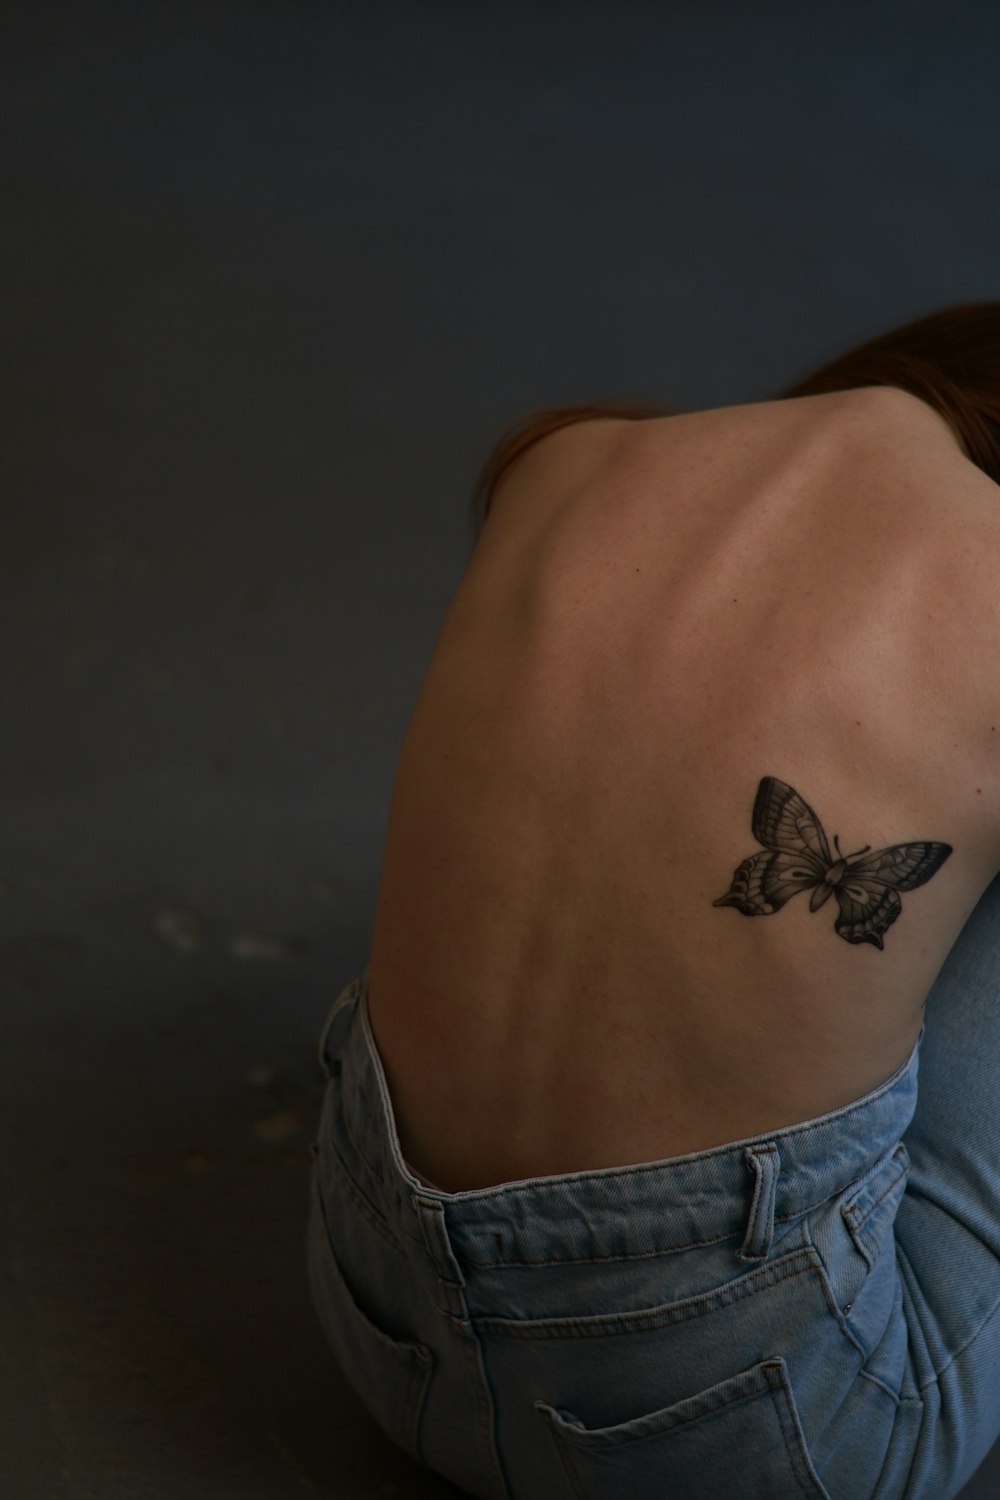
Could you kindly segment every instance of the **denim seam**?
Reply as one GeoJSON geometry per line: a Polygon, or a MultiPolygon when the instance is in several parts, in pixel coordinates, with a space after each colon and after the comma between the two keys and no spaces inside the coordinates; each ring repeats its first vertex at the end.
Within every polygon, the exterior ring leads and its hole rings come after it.
{"type": "Polygon", "coordinates": [[[580,1264],[598,1264],[637,1261],[681,1253],[686,1251],[723,1243],[727,1240],[735,1239],[742,1235],[744,1229],[740,1227],[727,1234],[708,1239],[686,1242],[679,1245],[656,1247],[640,1251],[615,1254],[601,1254],[593,1253],[576,1256],[526,1260],[512,1259],[480,1260],[468,1255],[464,1257],[466,1264],[477,1269],[512,1268],[528,1269],[580,1264]]]}
{"type": "MultiPolygon", "coordinates": [[[[528,1269],[564,1265],[630,1262],[677,1254],[721,1244],[744,1234],[742,1223],[725,1234],[654,1247],[638,1251],[613,1254],[586,1254],[529,1260],[508,1258],[482,1259],[467,1253],[463,1257],[463,1263],[475,1269],[516,1268],[528,1269]]],[[[333,1149],[332,1153],[340,1174],[352,1190],[367,1213],[375,1218],[379,1227],[401,1248],[393,1230],[365,1196],[333,1149]]],[[[774,1224],[788,1225],[838,1197],[844,1189],[837,1189],[821,1199],[787,1214],[774,1214],[774,1224]]],[[[423,1243],[406,1225],[399,1225],[399,1232],[419,1246],[423,1243]]],[[[372,1170],[347,1125],[347,1134],[367,1167],[372,1170]]],[[[882,1199],[880,1198],[854,1226],[859,1228],[882,1199]]],[[[901,1171],[883,1195],[888,1196],[897,1185],[901,1171]]],[[[384,1186],[383,1180],[373,1171],[374,1179],[384,1186]]]]}
{"type": "MultiPolygon", "coordinates": [[[[672,1253],[679,1253],[720,1243],[745,1233],[745,1223],[727,1233],[631,1253],[603,1256],[585,1255],[538,1260],[480,1259],[468,1255],[465,1259],[467,1264],[480,1269],[508,1266],[523,1267],[639,1260],[672,1253]]],[[[351,1128],[350,1111],[343,1108],[341,1116],[347,1136],[363,1164],[380,1187],[386,1188],[385,1178],[373,1165],[351,1128]]],[[[787,1224],[833,1200],[845,1190],[841,1186],[820,1199],[784,1214],[774,1213],[774,1224],[787,1224]]],[[[609,1169],[611,1173],[623,1171],[647,1173],[662,1168],[662,1163],[650,1163],[624,1169],[609,1169]]],[[[808,1128],[808,1122],[785,1133],[785,1137],[808,1128]]],[[[369,1200],[364,1199],[371,1213],[377,1213],[369,1200]]],[[[387,1233],[392,1233],[387,1221],[382,1219],[387,1233]]],[[[461,1202],[463,1194],[449,1195],[461,1202]]],[[[497,1190],[498,1195],[506,1190],[503,1184],[497,1190]]],[[[760,1149],[774,1149],[769,1145],[762,1145],[760,1149]]],[[[572,1178],[579,1174],[565,1174],[572,1178]]],[[[416,1236],[406,1231],[415,1241],[416,1236]]]]}
{"type": "MultiPolygon", "coordinates": [[[[765,1388],[742,1393],[734,1396],[708,1410],[669,1426],[654,1431],[616,1439],[606,1440],[606,1446],[618,1449],[671,1436],[689,1426],[706,1421],[739,1405],[758,1400],[766,1396],[773,1398],[777,1394],[769,1379],[765,1388]]],[[[572,1452],[574,1448],[573,1439],[569,1438],[562,1428],[551,1424],[559,1442],[564,1444],[572,1452]]],[[[763,1362],[767,1368],[777,1368],[777,1361],[769,1360],[763,1362]]],[[[579,1447],[589,1452],[593,1445],[581,1442],[579,1447]]],[[[588,1434],[602,1429],[583,1429],[588,1434]]],[[[783,1381],[779,1390],[784,1391],[783,1381]]]]}
{"type": "MultiPolygon", "coordinates": [[[[745,1228],[742,1222],[727,1233],[706,1238],[686,1241],[637,1251],[606,1255],[591,1253],[581,1255],[527,1260],[504,1258],[484,1260],[468,1255],[463,1256],[465,1264],[478,1269],[539,1267],[565,1265],[610,1263],[618,1261],[636,1261],[685,1252],[721,1244],[744,1236],[745,1228]]],[[[839,1195],[835,1192],[813,1204],[787,1215],[775,1215],[774,1222],[782,1225],[792,1223],[839,1195]]]]}
{"type": "MultiPolygon", "coordinates": [[[[933,1369],[930,1375],[917,1388],[920,1393],[938,1383],[940,1376],[951,1367],[955,1360],[971,1346],[996,1315],[1000,1305],[998,1298],[973,1332],[969,1334],[960,1346],[950,1352],[947,1358],[939,1369],[933,1369]]],[[[901,1278],[906,1292],[910,1299],[914,1301],[910,1283],[921,1289],[921,1282],[902,1247],[897,1242],[896,1251],[898,1260],[902,1269],[901,1278]]],[[[915,1319],[923,1334],[922,1320],[917,1315],[915,1319]]],[[[910,1320],[906,1314],[904,1305],[903,1317],[908,1327],[910,1320]]]]}
{"type": "Polygon", "coordinates": [[[922,1391],[937,1383],[942,1375],[947,1371],[959,1356],[963,1353],[978,1339],[980,1335],[995,1316],[1000,1306],[999,1298],[977,1327],[974,1332],[969,1335],[961,1345],[950,1353],[948,1358],[942,1366],[933,1373],[918,1389],[922,1391]]]}
{"type": "Polygon", "coordinates": [[[373,1228],[399,1252],[403,1253],[403,1245],[390,1227],[362,1192],[340,1160],[335,1149],[331,1147],[327,1152],[339,1180],[357,1207],[371,1223],[373,1228]]]}
{"type": "Polygon", "coordinates": [[[487,1463],[499,1482],[504,1500],[511,1500],[507,1475],[498,1448],[496,1399],[486,1371],[481,1342],[470,1322],[462,1327],[462,1342],[467,1374],[472,1391],[476,1415],[477,1445],[481,1453],[485,1452],[487,1463]]]}
{"type": "Polygon", "coordinates": [[[834,1294],[829,1267],[811,1237],[807,1223],[802,1225],[802,1243],[815,1255],[821,1286],[829,1309],[844,1336],[863,1359],[869,1358],[869,1352],[858,1339],[846,1318],[843,1308],[834,1294]]]}
{"type": "Polygon", "coordinates": [[[381,1186],[385,1187],[385,1181],[382,1175],[369,1160],[365,1150],[356,1138],[351,1126],[351,1111],[347,1108],[342,1108],[341,1114],[346,1134],[358,1155],[371,1175],[381,1186]]]}
{"type": "Polygon", "coordinates": [[[407,1397],[404,1407],[406,1418],[404,1426],[408,1428],[414,1399],[419,1407],[412,1414],[417,1417],[434,1365],[434,1353],[428,1346],[415,1339],[403,1340],[390,1335],[376,1323],[357,1301],[337,1257],[326,1216],[325,1206],[320,1198],[319,1207],[323,1228],[327,1243],[327,1253],[334,1267],[337,1282],[341,1285],[346,1296],[346,1305],[349,1315],[364,1325],[367,1333],[379,1345],[388,1349],[391,1356],[398,1361],[402,1355],[412,1367],[415,1363],[420,1368],[411,1368],[407,1380],[407,1397]],[[423,1390],[416,1392],[413,1388],[415,1376],[423,1390]]]}
{"type": "MultiPolygon", "coordinates": [[[[498,1268],[526,1269],[579,1264],[596,1264],[637,1261],[676,1254],[722,1244],[729,1240],[734,1240],[744,1234],[744,1226],[740,1224],[729,1232],[707,1238],[692,1240],[635,1251],[612,1254],[587,1253],[580,1255],[527,1260],[499,1257],[495,1259],[480,1259],[470,1254],[463,1255],[463,1263],[473,1268],[488,1270],[498,1268]]],[[[791,1214],[775,1215],[774,1223],[783,1225],[791,1223],[837,1197],[839,1193],[835,1192],[822,1199],[791,1214]]],[[[407,1229],[401,1230],[419,1244],[420,1240],[407,1229]]]]}
{"type": "Polygon", "coordinates": [[[902,1164],[884,1191],[859,1217],[857,1213],[857,1201],[845,1206],[843,1210],[845,1217],[849,1217],[854,1228],[860,1228],[875,1210],[896,1188],[901,1178],[906,1177],[908,1168],[902,1164]]]}
{"type": "Polygon", "coordinates": [[[817,1265],[811,1263],[765,1277],[759,1270],[713,1291],[688,1300],[688,1304],[667,1305],[660,1311],[646,1309],[630,1313],[609,1315],[596,1327],[593,1319],[563,1318],[535,1319],[526,1327],[516,1321],[488,1316],[474,1319],[474,1325],[497,1335],[518,1338],[579,1338],[632,1337],[639,1332],[688,1322],[715,1312],[800,1275],[817,1273],[817,1265]],[[742,1284],[750,1279],[764,1284],[752,1287],[742,1284]]]}
{"type": "Polygon", "coordinates": [[[858,1373],[859,1377],[863,1378],[871,1384],[884,1392],[898,1405],[906,1404],[907,1399],[912,1403],[915,1398],[904,1398],[894,1391],[881,1379],[863,1367],[858,1373]]]}
{"type": "Polygon", "coordinates": [[[813,1481],[817,1476],[808,1473],[811,1466],[796,1419],[794,1408],[794,1397],[786,1382],[784,1361],[766,1361],[764,1368],[780,1370],[779,1380],[776,1385],[768,1376],[769,1391],[781,1430],[789,1466],[798,1487],[808,1500],[815,1500],[817,1488],[813,1481]],[[805,1479],[801,1472],[805,1468],[805,1479]]]}

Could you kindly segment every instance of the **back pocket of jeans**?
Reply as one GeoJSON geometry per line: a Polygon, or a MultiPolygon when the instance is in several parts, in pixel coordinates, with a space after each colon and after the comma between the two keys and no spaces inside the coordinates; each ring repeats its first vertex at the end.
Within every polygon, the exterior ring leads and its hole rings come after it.
{"type": "Polygon", "coordinates": [[[565,1471],[579,1500],[666,1500],[674,1496],[689,1500],[718,1500],[724,1496],[765,1497],[769,1500],[830,1500],[809,1459],[784,1359],[774,1357],[674,1405],[611,1427],[587,1427],[571,1411],[536,1401],[536,1409],[549,1426],[565,1471]]]}
{"type": "Polygon", "coordinates": [[[422,1463],[420,1421],[433,1367],[433,1352],[421,1342],[400,1340],[379,1328],[358,1304],[338,1262],[325,1223],[319,1194],[314,1190],[309,1226],[309,1278],[314,1307],[323,1329],[346,1378],[371,1415],[394,1444],[422,1463]]]}

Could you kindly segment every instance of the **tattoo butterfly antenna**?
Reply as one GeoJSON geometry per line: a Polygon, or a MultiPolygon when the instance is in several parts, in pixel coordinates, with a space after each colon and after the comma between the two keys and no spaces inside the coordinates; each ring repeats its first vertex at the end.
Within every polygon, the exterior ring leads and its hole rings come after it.
{"type": "Polygon", "coordinates": [[[899,892],[911,891],[929,880],[953,851],[947,843],[921,840],[887,847],[870,854],[871,844],[844,856],[835,834],[836,859],[832,855],[827,837],[817,814],[790,785],[774,777],[764,777],[759,784],[751,817],[752,833],[764,848],[743,860],[735,870],[729,891],[713,902],[714,906],[732,906],[748,917],[775,913],[798,891],[811,890],[810,910],[815,912],[834,894],[840,910],[834,925],[836,933],[850,943],[868,942],[882,951],[884,933],[902,912],[899,892]]]}

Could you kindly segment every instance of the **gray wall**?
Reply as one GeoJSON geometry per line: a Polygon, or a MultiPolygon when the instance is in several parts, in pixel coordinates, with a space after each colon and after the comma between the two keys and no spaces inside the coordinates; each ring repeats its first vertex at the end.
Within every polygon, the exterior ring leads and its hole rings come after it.
{"type": "MultiPolygon", "coordinates": [[[[308,1154],[320,1089],[313,1044],[327,1006],[365,961],[393,767],[442,617],[468,556],[467,496],[477,468],[503,425],[533,406],[622,396],[691,408],[756,400],[861,337],[953,302],[997,296],[1000,160],[996,82],[1000,13],[993,3],[536,3],[314,3],[301,0],[105,3],[7,6],[0,73],[6,179],[0,211],[4,296],[2,587],[0,1149],[0,1492],[14,1500],[454,1494],[387,1450],[344,1387],[311,1320],[300,1256],[308,1154]]],[[[993,1494],[985,1468],[966,1494],[993,1494]]]]}

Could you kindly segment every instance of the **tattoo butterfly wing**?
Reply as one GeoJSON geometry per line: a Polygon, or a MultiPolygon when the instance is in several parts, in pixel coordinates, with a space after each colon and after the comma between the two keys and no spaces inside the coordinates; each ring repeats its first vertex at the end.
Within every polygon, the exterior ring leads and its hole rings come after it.
{"type": "Polygon", "coordinates": [[[746,915],[768,914],[778,910],[794,894],[821,884],[833,862],[825,833],[816,814],[793,788],[777,778],[765,777],[760,780],[751,819],[753,835],[766,849],[744,859],[734,873],[730,891],[713,905],[733,905],[746,915]]]}
{"type": "Polygon", "coordinates": [[[940,842],[921,841],[886,848],[864,856],[849,865],[834,892],[840,909],[835,925],[836,932],[850,943],[870,942],[881,950],[883,935],[901,913],[901,903],[897,892],[913,890],[930,879],[952,852],[951,846],[940,842]]]}
{"type": "Polygon", "coordinates": [[[818,871],[820,881],[833,863],[827,838],[816,813],[791,786],[774,777],[765,777],[760,780],[751,819],[752,832],[759,842],[771,849],[805,856],[818,871]]]}

